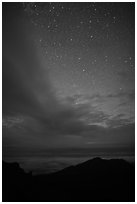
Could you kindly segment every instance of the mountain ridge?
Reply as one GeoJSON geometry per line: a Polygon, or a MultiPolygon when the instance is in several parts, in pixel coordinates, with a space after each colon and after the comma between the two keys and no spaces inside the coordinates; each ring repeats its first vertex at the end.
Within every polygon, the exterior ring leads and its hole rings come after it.
{"type": "Polygon", "coordinates": [[[46,174],[34,176],[30,173],[25,173],[23,169],[21,169],[18,163],[11,164],[4,162],[2,166],[3,170],[2,184],[3,190],[3,201],[41,201],[64,202],[75,201],[79,202],[83,201],[106,202],[120,201],[124,202],[129,201],[135,201],[135,171],[134,166],[130,164],[126,161],[122,159],[112,159],[108,160],[97,157],[76,165],[68,167],[62,170],[50,174],[46,174]]]}

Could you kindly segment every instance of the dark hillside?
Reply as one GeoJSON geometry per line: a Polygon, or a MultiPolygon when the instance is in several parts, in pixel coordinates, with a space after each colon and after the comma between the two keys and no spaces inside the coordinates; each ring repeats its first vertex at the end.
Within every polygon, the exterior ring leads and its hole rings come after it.
{"type": "Polygon", "coordinates": [[[82,163],[75,166],[71,166],[60,171],[55,173],[36,176],[32,176],[31,173],[27,174],[21,169],[17,163],[13,163],[11,164],[3,162],[3,201],[53,201],[75,201],[82,202],[91,201],[98,202],[104,201],[115,202],[120,201],[124,202],[135,201],[135,171],[134,166],[125,161],[121,159],[117,159],[105,160],[98,158],[93,159],[82,163]]]}

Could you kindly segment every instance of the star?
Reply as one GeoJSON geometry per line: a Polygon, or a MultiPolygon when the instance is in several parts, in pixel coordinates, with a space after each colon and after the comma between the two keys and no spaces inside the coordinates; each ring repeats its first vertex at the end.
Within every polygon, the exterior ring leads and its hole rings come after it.
{"type": "Polygon", "coordinates": [[[83,24],[83,21],[80,21],[80,24],[83,24]]]}
{"type": "Polygon", "coordinates": [[[80,25],[78,25],[75,27],[79,29],[80,27],[80,25]]]}
{"type": "MultiPolygon", "coordinates": [[[[24,8],[24,3],[19,4],[19,12],[12,13],[17,9],[10,6],[4,15],[4,51],[4,64],[7,59],[7,63],[3,67],[4,93],[3,100],[5,104],[3,108],[4,114],[17,115],[22,114],[25,120],[20,129],[16,126],[9,135],[9,144],[13,145],[19,141],[20,146],[29,145],[32,138],[32,144],[29,151],[31,154],[31,148],[36,147],[40,145],[40,154],[51,146],[51,153],[54,147],[58,148],[75,147],[75,143],[82,156],[85,146],[86,141],[91,137],[91,141],[97,142],[93,151],[100,146],[106,151],[105,147],[117,145],[121,148],[121,145],[128,146],[131,144],[131,131],[129,131],[129,138],[126,138],[126,132],[124,126],[126,127],[128,123],[132,124],[131,117],[134,118],[134,101],[133,96],[135,81],[134,76],[135,72],[134,51],[134,6],[129,2],[124,4],[108,2],[101,3],[97,2],[79,2],[75,3],[71,2],[26,2],[24,8]],[[109,126],[108,131],[101,127],[105,123],[109,126]],[[112,127],[119,124],[117,131],[112,127]],[[21,4],[23,8],[21,15],[17,15],[21,10],[21,4]],[[18,134],[13,137],[10,137],[17,131],[18,134]],[[26,136],[23,130],[26,125],[26,136]],[[94,122],[89,127],[89,121],[94,122]],[[66,134],[70,139],[65,140],[66,134]],[[11,16],[15,22],[10,19],[6,21],[11,16]],[[31,27],[27,29],[25,23],[31,27]],[[119,134],[115,138],[115,132],[119,134]],[[21,142],[18,138],[21,134],[21,142]],[[28,143],[25,142],[28,136],[28,143]],[[102,141],[105,137],[105,142],[102,141]],[[112,138],[109,137],[111,133],[112,138]],[[12,33],[8,32],[12,30],[12,33]]],[[[8,8],[7,2],[3,7],[8,8]]]]}
{"type": "Polygon", "coordinates": [[[80,103],[78,102],[76,100],[75,105],[78,105],[80,103]]]}

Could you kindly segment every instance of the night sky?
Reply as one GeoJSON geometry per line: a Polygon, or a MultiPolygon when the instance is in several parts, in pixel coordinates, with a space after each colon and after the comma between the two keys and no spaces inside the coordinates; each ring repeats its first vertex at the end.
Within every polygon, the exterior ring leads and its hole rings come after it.
{"type": "Polygon", "coordinates": [[[60,152],[61,156],[67,155],[75,152],[83,156],[83,154],[90,155],[91,150],[95,155],[97,149],[101,149],[101,157],[107,150],[111,155],[111,150],[114,149],[113,154],[116,155],[119,148],[119,155],[123,152],[130,156],[134,149],[134,142],[135,82],[135,7],[134,3],[117,3],[69,2],[71,3],[47,2],[41,3],[3,3],[3,46],[2,50],[3,56],[2,78],[3,126],[3,159],[10,158],[16,161],[16,157],[30,156],[36,156],[47,153],[54,156],[54,152],[60,152]]]}

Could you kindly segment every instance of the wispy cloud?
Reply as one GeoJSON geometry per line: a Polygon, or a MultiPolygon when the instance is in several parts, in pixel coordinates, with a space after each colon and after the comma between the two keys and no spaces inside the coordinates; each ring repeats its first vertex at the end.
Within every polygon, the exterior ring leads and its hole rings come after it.
{"type": "Polygon", "coordinates": [[[26,29],[27,23],[21,25],[19,22],[12,19],[12,15],[8,12],[8,16],[4,15],[4,25],[3,29],[5,34],[3,37],[3,43],[4,47],[3,52],[3,135],[6,141],[9,140],[11,144],[15,144],[20,145],[24,144],[47,145],[81,145],[87,142],[87,138],[93,138],[93,143],[98,143],[103,140],[106,141],[116,142],[130,141],[130,132],[128,131],[121,134],[126,128],[131,130],[131,115],[127,116],[124,112],[117,110],[117,109],[121,103],[125,103],[124,107],[126,108],[126,104],[134,100],[134,91],[130,92],[120,92],[113,94],[103,95],[97,94],[89,96],[87,95],[75,95],[71,97],[60,99],[56,96],[56,91],[52,86],[48,73],[46,63],[41,55],[38,55],[38,48],[30,37],[23,37],[26,36],[31,36],[31,29],[26,29]],[[9,29],[6,24],[7,17],[11,24],[9,29]],[[117,136],[115,138],[115,130],[117,127],[117,136]],[[9,34],[12,27],[13,29],[10,35],[9,34]],[[117,103],[113,100],[117,98],[117,103]],[[123,140],[123,134],[125,134],[125,138],[123,140]],[[18,127],[22,127],[22,129],[18,129],[18,127]],[[112,137],[110,140],[110,134],[112,137]]]}

